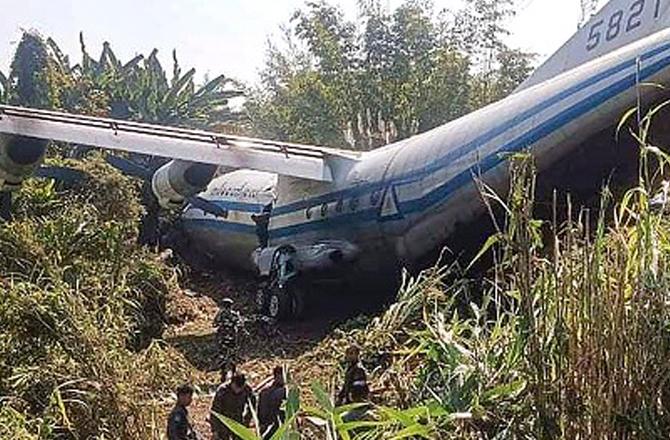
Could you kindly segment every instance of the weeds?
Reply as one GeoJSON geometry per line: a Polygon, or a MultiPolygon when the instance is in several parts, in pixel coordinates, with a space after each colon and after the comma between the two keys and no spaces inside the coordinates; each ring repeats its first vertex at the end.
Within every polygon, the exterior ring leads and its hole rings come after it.
{"type": "Polygon", "coordinates": [[[163,429],[163,421],[156,419],[158,406],[151,396],[166,395],[177,383],[195,375],[183,367],[186,363],[175,351],[151,340],[162,335],[165,320],[164,313],[167,296],[177,288],[173,271],[136,245],[137,223],[141,210],[133,182],[114,171],[98,158],[68,163],[92,176],[74,189],[57,188],[53,182],[33,180],[18,194],[16,221],[0,225],[0,402],[0,437],[16,439],[51,438],[156,438],[163,429]]]}
{"type": "MultiPolygon", "coordinates": [[[[668,366],[670,362],[670,276],[670,222],[663,211],[650,209],[653,191],[662,184],[670,159],[661,149],[649,144],[648,135],[652,120],[665,103],[641,119],[641,130],[632,133],[640,145],[640,183],[615,204],[605,188],[598,213],[572,208],[568,199],[568,220],[560,225],[556,219],[541,222],[533,217],[535,177],[532,158],[521,154],[510,158],[511,178],[509,194],[505,202],[482,182],[481,191],[492,213],[494,205],[502,205],[503,219],[493,218],[498,232],[488,240],[478,257],[493,251],[495,264],[482,284],[459,277],[457,267],[433,268],[405,284],[396,304],[366,328],[349,336],[375,352],[381,346],[393,354],[392,366],[377,373],[374,380],[385,390],[383,399],[402,408],[440,407],[444,412],[425,421],[434,438],[559,439],[667,438],[670,433],[668,366]]],[[[389,432],[376,438],[393,438],[389,432]]]]}
{"type": "MultiPolygon", "coordinates": [[[[533,215],[535,172],[529,155],[511,157],[511,188],[506,202],[482,183],[482,194],[490,208],[500,203],[506,216],[494,219],[497,231],[479,253],[493,252],[495,264],[482,283],[466,279],[457,265],[435,267],[414,278],[406,277],[396,303],[361,329],[348,331],[345,337],[363,346],[367,355],[385,358],[372,373],[376,402],[361,421],[345,422],[342,415],[355,407],[336,407],[327,391],[317,384],[312,387],[313,405],[302,403],[293,384],[287,404],[287,421],[273,439],[317,438],[338,439],[588,439],[667,438],[670,434],[668,366],[670,362],[670,222],[663,209],[650,209],[653,190],[661,185],[670,160],[661,149],[649,144],[647,133],[656,108],[641,120],[643,129],[633,133],[640,143],[640,183],[615,204],[606,189],[598,213],[572,208],[568,199],[567,222],[539,221],[533,215]]],[[[85,162],[91,173],[100,173],[92,185],[69,193],[49,183],[33,181],[20,193],[17,222],[0,226],[0,437],[23,439],[50,438],[157,438],[164,421],[157,419],[157,403],[146,397],[164,393],[194,372],[182,370],[180,355],[151,339],[160,334],[165,298],[174,286],[173,273],[135,245],[137,218],[140,212],[132,184],[95,161],[85,162]]],[[[227,421],[244,439],[259,439],[260,434],[227,421]]]]}

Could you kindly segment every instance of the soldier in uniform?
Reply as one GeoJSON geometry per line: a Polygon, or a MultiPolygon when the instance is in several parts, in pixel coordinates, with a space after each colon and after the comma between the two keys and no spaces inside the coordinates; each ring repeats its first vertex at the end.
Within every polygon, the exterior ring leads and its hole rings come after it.
{"type": "Polygon", "coordinates": [[[246,377],[241,374],[235,374],[227,384],[223,383],[218,387],[213,400],[211,408],[210,422],[214,440],[232,440],[237,438],[219,419],[216,414],[224,416],[248,427],[252,417],[251,410],[256,404],[256,400],[252,390],[246,383],[246,377]]]}
{"type": "Polygon", "coordinates": [[[337,397],[337,405],[351,404],[353,401],[351,394],[353,386],[368,389],[367,380],[367,374],[360,361],[360,350],[355,346],[349,346],[345,353],[345,372],[344,383],[337,397]]]}
{"type": "Polygon", "coordinates": [[[177,398],[177,402],[174,408],[169,415],[167,427],[167,440],[197,440],[198,437],[190,422],[188,415],[187,407],[191,404],[194,391],[190,385],[185,384],[181,386],[176,390],[177,398]]]}
{"type": "Polygon", "coordinates": [[[229,298],[224,298],[221,304],[220,309],[215,318],[215,326],[217,327],[216,336],[217,347],[219,352],[218,359],[218,366],[224,375],[229,371],[234,371],[237,358],[237,351],[240,333],[243,326],[242,316],[232,307],[233,301],[229,298]]]}

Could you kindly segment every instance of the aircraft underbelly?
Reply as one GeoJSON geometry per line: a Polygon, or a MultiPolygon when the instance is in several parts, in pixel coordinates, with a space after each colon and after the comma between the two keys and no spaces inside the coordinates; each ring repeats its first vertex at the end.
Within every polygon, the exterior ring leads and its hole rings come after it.
{"type": "Polygon", "coordinates": [[[255,234],[247,232],[232,231],[220,222],[217,224],[216,220],[209,222],[184,221],[184,228],[189,239],[189,243],[193,251],[202,252],[213,258],[215,262],[231,267],[247,271],[252,271],[255,269],[251,257],[253,250],[258,247],[258,240],[255,234]]]}

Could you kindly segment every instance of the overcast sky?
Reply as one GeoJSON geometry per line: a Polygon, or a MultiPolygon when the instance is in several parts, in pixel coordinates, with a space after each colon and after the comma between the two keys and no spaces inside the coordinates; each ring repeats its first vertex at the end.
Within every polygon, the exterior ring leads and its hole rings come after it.
{"type": "MultiPolygon", "coordinates": [[[[281,23],[286,23],[294,10],[302,5],[305,0],[0,0],[0,69],[6,72],[22,29],[36,29],[44,35],[53,37],[76,62],[79,58],[78,33],[83,30],[90,53],[99,54],[103,41],[109,41],[117,54],[124,61],[139,53],[148,54],[154,47],[158,48],[165,66],[169,68],[171,50],[176,48],[183,67],[196,67],[200,77],[208,72],[211,76],[222,73],[247,81],[254,81],[263,62],[266,43],[281,23]]],[[[518,0],[521,13],[509,24],[513,33],[510,44],[538,53],[543,58],[552,53],[575,32],[580,15],[579,0],[518,0]]],[[[330,0],[340,5],[351,18],[355,17],[357,0],[330,0]]],[[[459,0],[434,0],[437,8],[457,4],[459,0]]],[[[388,0],[392,8],[400,4],[403,0],[388,0]]]]}

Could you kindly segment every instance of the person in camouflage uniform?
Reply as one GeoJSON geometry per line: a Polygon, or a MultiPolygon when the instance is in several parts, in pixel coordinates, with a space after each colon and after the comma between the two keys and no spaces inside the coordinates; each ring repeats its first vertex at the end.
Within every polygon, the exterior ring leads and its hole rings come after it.
{"type": "Polygon", "coordinates": [[[223,372],[234,371],[237,358],[237,352],[239,343],[239,339],[244,325],[241,315],[233,307],[233,301],[229,298],[224,298],[221,304],[220,309],[215,318],[216,334],[216,341],[218,352],[218,368],[223,372]]]}

